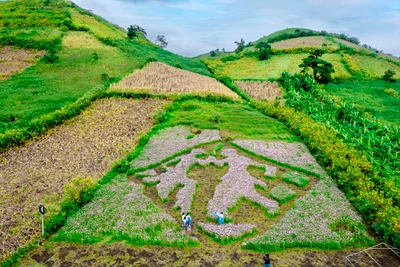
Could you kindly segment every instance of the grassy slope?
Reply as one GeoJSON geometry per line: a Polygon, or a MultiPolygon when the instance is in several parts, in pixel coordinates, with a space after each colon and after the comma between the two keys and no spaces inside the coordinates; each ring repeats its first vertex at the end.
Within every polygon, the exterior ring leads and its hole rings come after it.
{"type": "Polygon", "coordinates": [[[385,89],[391,88],[395,90],[400,94],[400,83],[389,83],[379,80],[357,80],[353,81],[347,81],[337,84],[328,84],[323,88],[332,95],[338,96],[347,103],[351,103],[357,106],[367,110],[377,117],[396,124],[400,127],[400,97],[394,97],[384,92],[385,89]]]}
{"type": "Polygon", "coordinates": [[[233,104],[223,103],[215,104],[197,101],[187,101],[179,104],[176,111],[172,113],[170,121],[167,123],[171,126],[181,124],[190,125],[196,128],[205,129],[220,129],[223,137],[228,137],[242,139],[256,139],[265,140],[282,139],[295,140],[286,126],[276,120],[272,119],[253,109],[245,105],[239,104],[233,104]]]}
{"type": "Polygon", "coordinates": [[[283,34],[287,33],[288,34],[292,34],[296,32],[296,30],[311,31],[313,31],[312,30],[304,28],[286,28],[286,29],[278,31],[275,32],[261,38],[255,41],[254,40],[254,44],[256,44],[260,42],[267,42],[269,38],[275,37],[280,35],[283,34]]]}
{"type": "MultiPolygon", "coordinates": [[[[214,61],[219,65],[216,69],[211,65],[209,66],[215,71],[216,75],[219,72],[229,76],[234,80],[251,79],[256,79],[267,80],[271,78],[276,79],[281,76],[282,72],[287,71],[292,74],[296,72],[300,72],[302,70],[298,67],[301,63],[303,58],[307,57],[309,54],[284,54],[274,56],[268,60],[262,61],[255,57],[244,57],[238,60],[224,63],[218,60],[214,61]]],[[[350,78],[351,76],[341,61],[341,55],[337,54],[326,54],[321,58],[328,61],[334,65],[335,72],[333,75],[334,78],[350,78]]]]}
{"type": "MultiPolygon", "coordinates": [[[[206,67],[200,61],[182,57],[161,49],[152,44],[144,38],[140,38],[134,41],[123,40],[123,30],[95,16],[89,16],[76,6],[76,10],[71,9],[73,22],[75,17],[77,26],[88,28],[89,32],[66,32],[62,44],[62,49],[58,52],[59,60],[53,64],[49,64],[42,62],[0,83],[0,106],[5,107],[0,110],[0,133],[4,133],[6,130],[24,127],[33,119],[55,111],[76,100],[95,86],[103,86],[104,82],[101,78],[102,73],[119,79],[140,68],[150,59],[155,59],[174,66],[178,64],[184,69],[206,75],[212,76],[206,67]],[[103,38],[109,37],[115,32],[120,34],[116,37],[120,39],[117,47],[106,46],[94,37],[103,38]],[[93,56],[94,51],[98,54],[99,59],[95,60],[93,56]]],[[[11,25],[23,27],[27,27],[27,30],[38,27],[43,20],[48,27],[42,29],[44,35],[48,33],[61,33],[60,29],[64,19],[68,19],[66,15],[68,7],[60,1],[53,1],[57,7],[45,7],[42,1],[30,1],[19,2],[13,1],[0,4],[3,8],[1,12],[9,14],[0,20],[0,25],[11,25]],[[39,14],[44,10],[52,10],[52,12],[43,12],[45,19],[39,20],[34,16],[26,18],[29,22],[18,18],[26,13],[30,15],[33,9],[39,14]],[[61,14],[65,17],[60,17],[56,14],[61,14]],[[18,11],[11,12],[14,9],[18,11]]],[[[6,35],[0,33],[0,39],[6,35]]]]}

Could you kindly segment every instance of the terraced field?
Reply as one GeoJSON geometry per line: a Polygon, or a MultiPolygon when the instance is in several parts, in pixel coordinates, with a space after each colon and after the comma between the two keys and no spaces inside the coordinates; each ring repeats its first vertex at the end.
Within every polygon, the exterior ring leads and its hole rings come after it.
{"type": "Polygon", "coordinates": [[[177,68],[169,66],[165,64],[157,62],[153,62],[141,70],[136,71],[132,74],[128,76],[118,83],[112,85],[110,91],[119,92],[144,92],[154,94],[162,94],[191,93],[204,94],[212,93],[227,96],[238,100],[238,96],[225,86],[214,79],[177,68]]]}
{"type": "Polygon", "coordinates": [[[324,46],[330,48],[338,48],[338,45],[328,40],[323,36],[314,36],[310,37],[303,37],[277,42],[272,44],[272,48],[277,49],[284,49],[298,47],[320,47],[320,48],[324,46]]]}
{"type": "Polygon", "coordinates": [[[39,235],[38,223],[39,217],[35,212],[38,204],[44,202],[51,214],[58,211],[58,204],[63,194],[63,185],[78,177],[89,177],[95,181],[102,177],[112,167],[116,160],[127,155],[134,147],[139,133],[148,131],[153,126],[152,113],[165,102],[156,100],[131,100],[112,99],[99,101],[80,115],[67,123],[52,130],[45,136],[38,140],[34,140],[25,146],[13,148],[0,154],[0,204],[5,207],[0,214],[1,227],[0,244],[0,255],[3,257],[20,246],[27,243],[39,235]]]}

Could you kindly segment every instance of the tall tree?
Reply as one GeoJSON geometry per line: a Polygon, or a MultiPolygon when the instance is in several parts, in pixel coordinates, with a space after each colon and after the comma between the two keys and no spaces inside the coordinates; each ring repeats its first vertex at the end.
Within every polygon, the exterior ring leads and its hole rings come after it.
{"type": "Polygon", "coordinates": [[[155,43],[161,47],[162,48],[166,48],[168,46],[168,42],[166,40],[164,35],[158,35],[156,39],[155,43]]]}
{"type": "Polygon", "coordinates": [[[271,51],[271,45],[265,42],[261,42],[257,44],[256,47],[257,48],[259,49],[259,58],[260,60],[264,60],[268,59],[271,55],[270,49],[271,51]]]}
{"type": "Polygon", "coordinates": [[[302,73],[306,73],[307,72],[309,68],[311,68],[313,72],[313,76],[315,80],[319,83],[329,83],[332,79],[331,74],[335,72],[335,71],[332,64],[323,60],[320,58],[324,53],[324,51],[320,50],[316,50],[310,54],[307,58],[302,59],[303,63],[300,64],[299,67],[302,68],[302,73]]]}
{"type": "Polygon", "coordinates": [[[139,35],[147,36],[147,33],[144,28],[141,27],[137,25],[131,25],[128,29],[128,37],[129,39],[133,39],[133,38],[138,36],[139,35]]]}
{"type": "Polygon", "coordinates": [[[235,44],[237,44],[237,48],[235,50],[236,53],[240,53],[245,47],[245,42],[242,37],[241,39],[238,43],[238,41],[235,41],[235,44]]]}

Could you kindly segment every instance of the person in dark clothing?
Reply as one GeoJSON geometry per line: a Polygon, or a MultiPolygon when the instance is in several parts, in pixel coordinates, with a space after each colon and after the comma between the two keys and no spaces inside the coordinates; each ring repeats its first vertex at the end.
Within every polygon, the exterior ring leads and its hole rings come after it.
{"type": "Polygon", "coordinates": [[[270,259],[269,254],[265,254],[263,260],[264,258],[264,267],[270,267],[270,259]]]}

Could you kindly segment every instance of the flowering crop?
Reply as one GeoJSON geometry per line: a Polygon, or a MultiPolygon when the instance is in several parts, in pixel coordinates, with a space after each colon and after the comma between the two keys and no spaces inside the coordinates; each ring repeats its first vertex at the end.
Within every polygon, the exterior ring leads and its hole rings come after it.
{"type": "Polygon", "coordinates": [[[22,71],[23,70],[35,63],[35,61],[44,55],[46,51],[39,51],[24,49],[15,49],[10,46],[0,47],[0,80],[8,78],[10,76],[22,71]]]}
{"type": "Polygon", "coordinates": [[[208,216],[212,218],[215,211],[222,211],[227,216],[230,208],[233,208],[240,199],[245,198],[259,204],[264,207],[267,208],[270,213],[275,213],[279,207],[276,201],[265,197],[256,192],[255,185],[259,185],[263,187],[268,185],[264,182],[259,180],[251,176],[246,170],[249,165],[265,167],[264,165],[242,156],[238,156],[235,149],[223,149],[220,155],[228,157],[222,160],[219,160],[212,156],[204,160],[198,160],[198,164],[205,165],[212,163],[220,166],[226,163],[230,164],[228,173],[221,178],[222,181],[216,188],[213,199],[210,200],[208,204],[208,216]]]}
{"type": "Polygon", "coordinates": [[[244,247],[264,251],[276,250],[293,247],[306,247],[337,248],[357,244],[370,244],[371,240],[368,235],[366,229],[363,225],[361,219],[352,209],[351,205],[342,192],[339,191],[330,177],[322,180],[303,197],[297,200],[293,208],[287,212],[285,216],[275,225],[262,236],[251,239],[244,247]]]}
{"type": "Polygon", "coordinates": [[[219,131],[217,130],[204,130],[199,134],[194,136],[193,138],[187,139],[186,138],[190,133],[189,127],[185,126],[177,126],[171,127],[162,130],[156,135],[152,136],[150,140],[139,156],[132,161],[131,164],[135,169],[143,168],[153,164],[158,163],[165,159],[169,156],[181,151],[185,150],[204,143],[220,140],[219,131]]]}
{"type": "Polygon", "coordinates": [[[118,177],[110,184],[105,185],[97,191],[92,201],[81,209],[78,213],[68,219],[66,225],[59,231],[55,237],[56,240],[70,241],[75,242],[79,241],[86,242],[99,241],[107,237],[112,237],[113,239],[130,241],[134,243],[142,243],[159,244],[164,245],[181,243],[186,244],[193,241],[183,232],[172,217],[158,209],[151,200],[143,194],[144,189],[143,185],[138,185],[132,182],[128,182],[125,175],[118,177]]]}
{"type": "Polygon", "coordinates": [[[285,203],[290,200],[296,197],[296,192],[289,188],[285,186],[280,185],[275,187],[270,191],[270,196],[276,200],[281,204],[285,203]]]}
{"type": "Polygon", "coordinates": [[[268,142],[257,140],[237,140],[233,142],[233,143],[245,149],[255,153],[262,156],[284,163],[310,171],[321,175],[326,176],[325,172],[318,164],[313,156],[309,152],[307,148],[303,143],[273,142],[268,142]]]}
{"type": "Polygon", "coordinates": [[[159,182],[157,185],[157,190],[159,195],[162,200],[167,200],[169,195],[175,188],[184,186],[180,188],[176,196],[177,200],[174,207],[180,208],[184,213],[190,211],[191,204],[195,193],[196,187],[196,181],[187,177],[186,173],[190,166],[192,166],[197,160],[196,155],[205,152],[204,150],[200,149],[193,149],[190,154],[186,154],[181,157],[179,162],[176,166],[168,167],[166,172],[159,175],[159,176],[147,178],[143,178],[144,182],[150,183],[159,182]]]}
{"type": "Polygon", "coordinates": [[[337,48],[339,46],[334,43],[328,40],[323,36],[308,36],[306,37],[302,37],[276,42],[272,44],[272,48],[277,49],[283,49],[299,47],[322,47],[324,43],[325,44],[330,46],[328,47],[333,47],[337,48]]]}
{"type": "Polygon", "coordinates": [[[254,230],[256,226],[257,225],[251,224],[235,224],[231,223],[219,225],[214,223],[206,223],[200,222],[199,225],[202,231],[206,233],[219,239],[239,238],[247,234],[251,234],[254,230]]]}
{"type": "Polygon", "coordinates": [[[293,184],[301,188],[306,186],[309,182],[309,178],[302,174],[295,172],[287,172],[282,178],[283,181],[293,184]]]}
{"type": "Polygon", "coordinates": [[[62,125],[51,130],[39,140],[35,140],[24,146],[13,148],[0,154],[0,201],[1,205],[0,220],[0,244],[4,244],[4,248],[0,246],[0,257],[28,242],[32,238],[40,234],[38,223],[39,218],[34,215],[38,204],[45,200],[46,206],[57,204],[62,197],[63,189],[63,184],[70,182],[74,177],[91,177],[95,181],[103,176],[119,158],[126,156],[126,151],[135,147],[138,131],[149,131],[153,124],[152,114],[154,110],[165,102],[157,100],[136,100],[108,99],[98,101],[78,116],[62,125]]]}
{"type": "Polygon", "coordinates": [[[167,65],[159,62],[153,62],[141,70],[136,71],[125,78],[120,82],[111,86],[111,91],[124,92],[135,91],[146,92],[156,94],[190,93],[192,92],[197,93],[214,93],[228,96],[237,100],[238,95],[225,86],[223,84],[212,78],[194,73],[167,65]]]}

